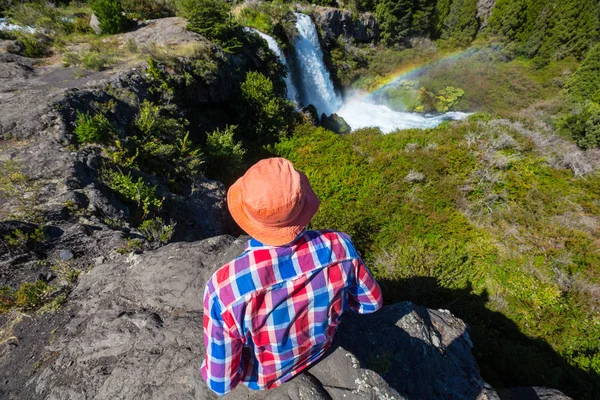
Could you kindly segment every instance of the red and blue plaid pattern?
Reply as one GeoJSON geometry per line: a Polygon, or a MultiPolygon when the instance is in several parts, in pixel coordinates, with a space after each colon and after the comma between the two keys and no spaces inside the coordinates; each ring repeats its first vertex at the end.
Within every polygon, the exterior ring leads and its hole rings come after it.
{"type": "Polygon", "coordinates": [[[206,357],[201,369],[203,377],[213,391],[220,395],[227,393],[241,383],[255,390],[273,388],[288,380],[320,358],[331,344],[342,314],[348,308],[360,313],[369,313],[378,310],[382,304],[381,290],[360,258],[348,235],[333,231],[305,231],[291,244],[278,247],[265,245],[252,238],[243,254],[218,270],[207,283],[204,296],[204,338],[206,357]]]}

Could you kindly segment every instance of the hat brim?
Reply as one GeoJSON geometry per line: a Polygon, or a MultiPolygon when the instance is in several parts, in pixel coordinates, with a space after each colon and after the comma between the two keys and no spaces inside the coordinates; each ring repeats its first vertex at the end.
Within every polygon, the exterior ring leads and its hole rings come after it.
{"type": "Polygon", "coordinates": [[[228,208],[233,218],[244,231],[257,240],[264,244],[275,246],[279,246],[287,244],[293,241],[302,231],[310,221],[318,209],[320,203],[318,198],[311,187],[307,177],[303,173],[298,171],[300,175],[302,188],[305,192],[305,200],[301,211],[286,227],[269,227],[249,217],[244,211],[242,204],[243,200],[240,180],[236,181],[230,188],[227,194],[228,208]]]}

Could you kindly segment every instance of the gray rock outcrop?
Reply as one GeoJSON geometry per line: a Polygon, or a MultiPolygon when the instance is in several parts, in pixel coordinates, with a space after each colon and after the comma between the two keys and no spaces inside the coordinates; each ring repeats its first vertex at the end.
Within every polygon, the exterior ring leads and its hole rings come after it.
{"type": "MultiPolygon", "coordinates": [[[[140,255],[132,254],[97,266],[84,276],[72,294],[66,323],[56,331],[53,339],[39,356],[42,361],[33,372],[0,377],[5,383],[5,397],[11,399],[164,399],[216,399],[202,379],[199,370],[204,354],[202,331],[202,299],[205,282],[217,267],[239,255],[248,239],[220,236],[193,243],[176,243],[140,255]]],[[[447,311],[427,309],[406,302],[388,306],[371,315],[345,314],[331,350],[321,361],[295,379],[271,391],[253,392],[241,385],[225,397],[229,400],[266,399],[497,399],[496,393],[482,380],[471,352],[471,343],[466,325],[447,311]]],[[[4,366],[23,349],[4,347],[0,349],[0,365],[4,366]]]]}
{"type": "Polygon", "coordinates": [[[496,3],[496,0],[478,0],[477,5],[477,17],[480,22],[480,30],[483,30],[487,25],[488,20],[491,14],[496,3]]]}
{"type": "Polygon", "coordinates": [[[378,25],[373,13],[360,13],[355,19],[352,11],[329,7],[316,7],[312,13],[313,18],[317,26],[320,27],[323,33],[323,40],[328,44],[330,40],[341,36],[346,39],[353,39],[358,42],[371,42],[378,38],[378,25]]]}

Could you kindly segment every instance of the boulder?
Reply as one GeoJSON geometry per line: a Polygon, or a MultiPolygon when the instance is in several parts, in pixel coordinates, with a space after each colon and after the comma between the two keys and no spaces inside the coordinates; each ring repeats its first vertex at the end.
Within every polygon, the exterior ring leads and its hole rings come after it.
{"type": "Polygon", "coordinates": [[[100,26],[100,22],[95,14],[95,13],[92,12],[89,24],[90,28],[97,34],[100,35],[102,32],[102,30],[100,26]]]}
{"type": "MultiPolygon", "coordinates": [[[[27,347],[0,347],[0,372],[5,398],[86,399],[217,399],[201,378],[199,370],[204,354],[202,331],[202,300],[205,283],[215,269],[242,253],[247,237],[219,236],[192,243],[176,243],[142,254],[132,254],[99,264],[81,279],[62,318],[63,322],[37,356],[26,355],[27,347]],[[14,374],[9,366],[15,359],[28,360],[30,366],[14,374]]],[[[322,360],[294,379],[271,391],[253,392],[241,385],[223,398],[228,400],[255,399],[424,399],[442,398],[465,399],[498,399],[497,395],[482,379],[471,352],[472,345],[466,325],[447,311],[425,309],[406,301],[386,307],[370,316],[345,313],[331,349],[322,360]]]]}
{"type": "Polygon", "coordinates": [[[321,116],[321,126],[332,131],[336,133],[345,134],[351,132],[351,128],[344,119],[344,118],[334,113],[329,116],[323,113],[321,116]]]}

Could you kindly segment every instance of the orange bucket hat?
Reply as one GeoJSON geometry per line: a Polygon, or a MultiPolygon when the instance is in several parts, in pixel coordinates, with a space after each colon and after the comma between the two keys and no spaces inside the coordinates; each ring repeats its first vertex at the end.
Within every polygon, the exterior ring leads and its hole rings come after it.
{"type": "Polygon", "coordinates": [[[313,191],[307,177],[301,172],[297,171],[289,160],[282,158],[269,158],[258,162],[254,165],[229,188],[227,195],[228,207],[232,216],[242,229],[254,238],[267,245],[280,246],[291,242],[299,235],[315,214],[319,206],[319,200],[313,191]]]}

